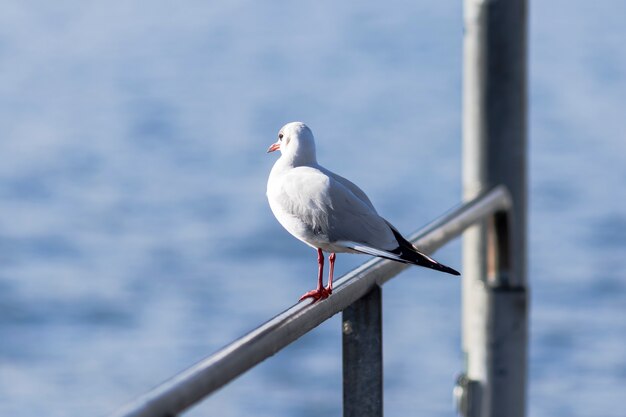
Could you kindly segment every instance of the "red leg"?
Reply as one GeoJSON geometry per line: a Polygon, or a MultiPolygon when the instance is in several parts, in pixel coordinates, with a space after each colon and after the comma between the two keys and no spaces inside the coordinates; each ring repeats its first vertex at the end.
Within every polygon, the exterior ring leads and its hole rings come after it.
{"type": "Polygon", "coordinates": [[[323,276],[324,256],[322,250],[318,248],[317,250],[318,258],[318,284],[316,289],[308,292],[304,294],[300,297],[299,302],[307,298],[313,298],[314,302],[320,299],[324,299],[328,297],[330,293],[327,289],[323,287],[323,276]]]}
{"type": "Polygon", "coordinates": [[[329,293],[327,294],[332,294],[332,287],[334,270],[334,266],[336,255],[335,253],[331,253],[329,257],[329,264],[330,262],[329,273],[328,284],[325,289],[329,293]]]}
{"type": "Polygon", "coordinates": [[[324,260],[324,256],[322,250],[318,248],[317,250],[318,270],[318,277],[317,290],[320,291],[323,287],[323,276],[324,260]]]}

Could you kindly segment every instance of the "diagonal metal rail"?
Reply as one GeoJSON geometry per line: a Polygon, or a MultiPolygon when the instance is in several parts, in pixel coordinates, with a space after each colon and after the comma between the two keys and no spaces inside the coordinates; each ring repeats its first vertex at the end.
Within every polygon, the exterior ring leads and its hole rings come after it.
{"type": "MultiPolygon", "coordinates": [[[[110,417],[173,417],[184,411],[229,382],[288,345],[334,315],[350,307],[358,310],[344,315],[344,350],[346,345],[346,323],[349,317],[359,316],[359,305],[366,302],[372,291],[377,295],[373,299],[380,310],[380,293],[377,288],[408,267],[408,265],[379,258],[374,258],[337,280],[332,296],[318,303],[303,302],[296,304],[259,327],[167,381],[115,412],[110,417]]],[[[498,213],[508,213],[511,207],[511,199],[505,187],[499,186],[492,190],[456,208],[412,235],[409,239],[421,250],[430,254],[459,235],[467,228],[498,213]]],[[[380,398],[373,406],[377,411],[375,415],[382,415],[382,386],[376,382],[382,377],[382,365],[372,379],[380,398]]],[[[375,311],[373,323],[379,322],[380,311],[375,311]]],[[[375,349],[374,357],[381,357],[380,349],[375,349]]],[[[360,415],[358,410],[345,414],[360,415]]]]}

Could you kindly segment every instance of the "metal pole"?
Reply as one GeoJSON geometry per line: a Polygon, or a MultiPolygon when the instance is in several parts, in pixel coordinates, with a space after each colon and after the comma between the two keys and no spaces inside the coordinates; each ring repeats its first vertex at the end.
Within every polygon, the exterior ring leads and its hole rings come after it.
{"type": "Polygon", "coordinates": [[[528,318],[526,280],[526,211],[527,205],[526,146],[526,58],[527,0],[465,0],[463,128],[464,160],[463,174],[464,198],[468,200],[499,184],[506,185],[511,195],[513,206],[511,216],[501,213],[469,229],[464,236],[463,301],[463,347],[466,357],[466,370],[461,379],[461,410],[464,416],[496,416],[521,417],[525,415],[527,338],[528,318]]]}
{"type": "Polygon", "coordinates": [[[382,317],[382,309],[381,286],[375,285],[371,291],[344,310],[342,316],[343,352],[343,417],[382,417],[383,413],[382,317]]]}

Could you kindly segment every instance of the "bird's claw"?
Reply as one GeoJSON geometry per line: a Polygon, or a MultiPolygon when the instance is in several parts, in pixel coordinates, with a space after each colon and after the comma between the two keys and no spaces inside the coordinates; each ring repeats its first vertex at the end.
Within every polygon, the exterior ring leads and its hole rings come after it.
{"type": "Polygon", "coordinates": [[[332,295],[332,288],[326,287],[320,288],[313,290],[312,290],[302,295],[299,299],[299,301],[302,301],[308,298],[312,298],[314,303],[315,302],[328,298],[331,293],[332,295]]]}

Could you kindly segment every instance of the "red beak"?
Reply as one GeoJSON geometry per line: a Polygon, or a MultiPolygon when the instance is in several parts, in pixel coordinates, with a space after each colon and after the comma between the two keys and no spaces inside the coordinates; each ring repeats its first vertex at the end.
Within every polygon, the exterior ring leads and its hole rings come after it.
{"type": "Polygon", "coordinates": [[[268,148],[267,153],[273,152],[279,149],[280,149],[280,144],[281,143],[277,142],[273,144],[268,148]]]}

